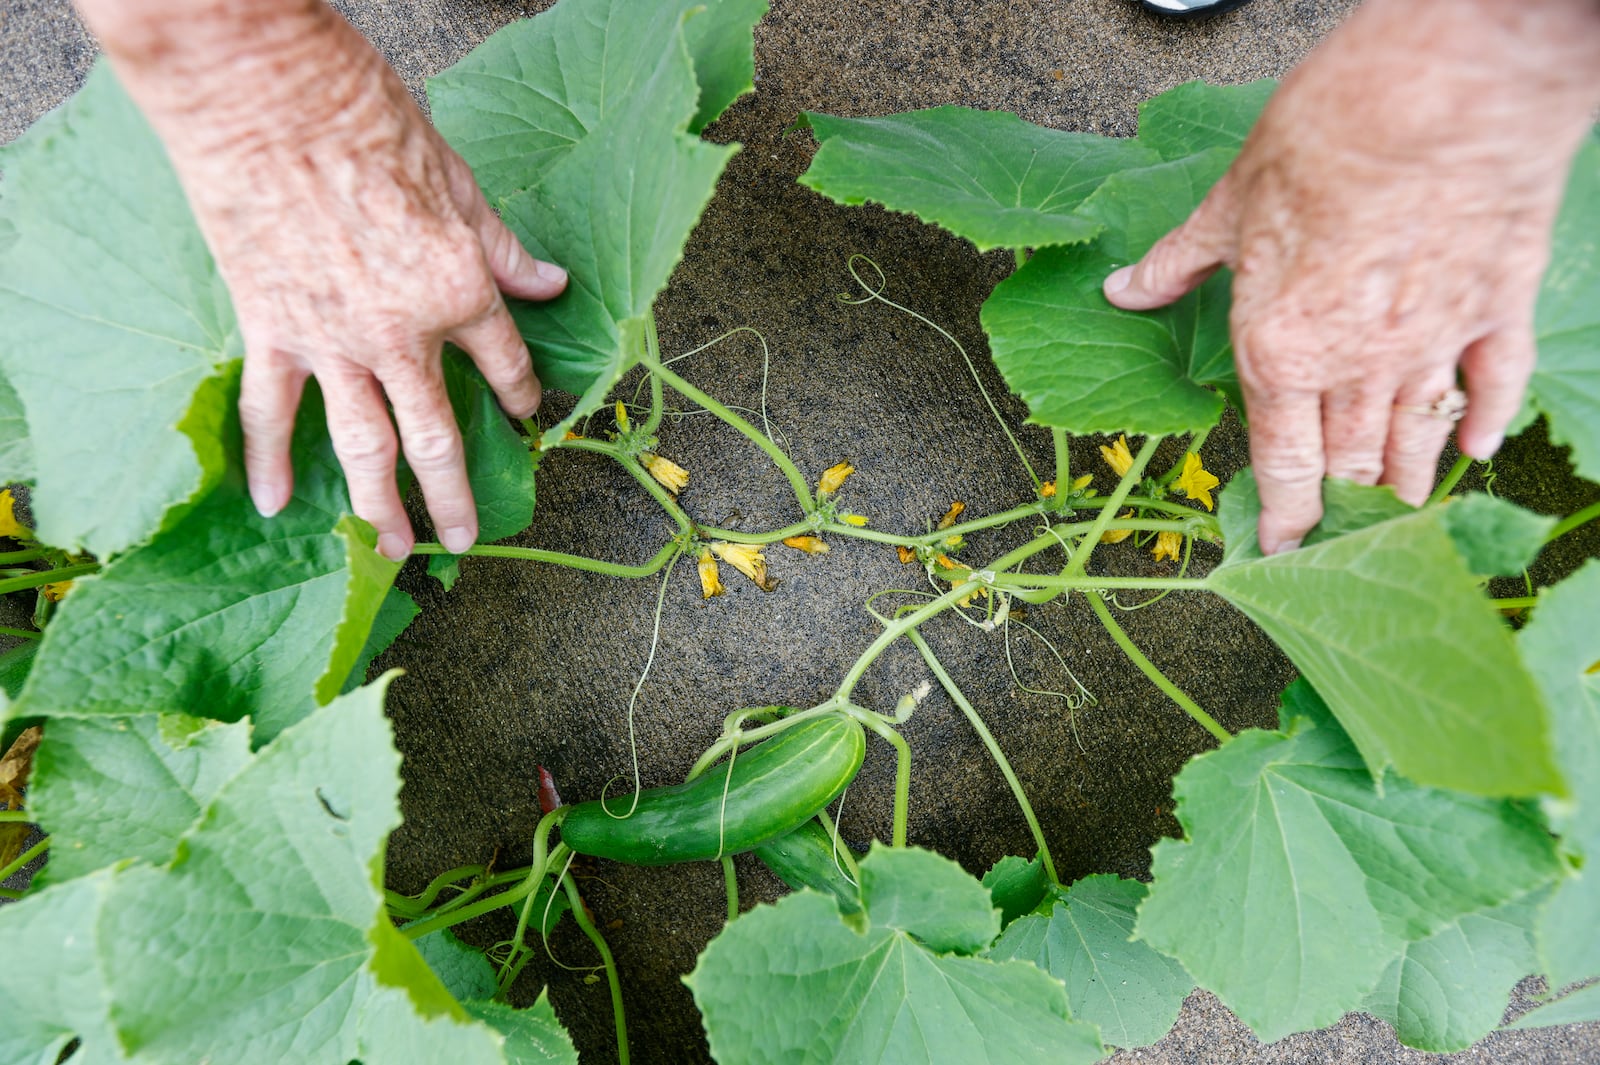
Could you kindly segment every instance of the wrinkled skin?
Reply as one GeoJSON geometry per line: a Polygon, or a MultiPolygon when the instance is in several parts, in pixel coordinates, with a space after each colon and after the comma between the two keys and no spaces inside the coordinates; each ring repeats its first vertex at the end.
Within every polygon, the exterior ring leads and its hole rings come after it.
{"type": "Polygon", "coordinates": [[[1370,0],[1282,83],[1231,169],[1184,225],[1105,283],[1108,300],[1130,310],[1150,309],[1175,301],[1224,264],[1235,270],[1232,330],[1261,499],[1260,542],[1267,554],[1294,548],[1320,517],[1323,475],[1393,485],[1401,498],[1418,505],[1428,496],[1451,420],[1421,412],[1460,380],[1470,401],[1457,438],[1462,452],[1481,459],[1493,455],[1517,410],[1535,360],[1532,330],[1534,305],[1570,161],[1600,101],[1600,4],[1587,0],[1370,0]]]}
{"type": "Polygon", "coordinates": [[[541,387],[500,293],[545,300],[562,292],[567,277],[559,267],[534,261],[488,207],[464,161],[436,134],[384,61],[356,31],[319,1],[249,0],[220,4],[199,0],[84,0],[82,13],[106,43],[120,76],[163,140],[233,298],[246,350],[240,405],[252,499],[265,515],[283,509],[293,488],[288,446],[304,382],[315,375],[324,395],[331,440],[346,474],[353,509],[378,529],[380,552],[398,560],[409,554],[415,539],[396,484],[397,441],[420,486],[441,543],[458,553],[473,543],[479,531],[460,437],[441,377],[441,345],[449,340],[469,353],[510,415],[524,417],[537,409],[541,387]]]}

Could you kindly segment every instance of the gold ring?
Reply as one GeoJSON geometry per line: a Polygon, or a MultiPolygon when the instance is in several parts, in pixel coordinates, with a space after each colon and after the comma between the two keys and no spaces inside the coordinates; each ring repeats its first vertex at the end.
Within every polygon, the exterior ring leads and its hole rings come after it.
{"type": "Polygon", "coordinates": [[[1454,422],[1460,421],[1465,415],[1468,404],[1467,394],[1460,389],[1453,387],[1448,389],[1432,402],[1425,405],[1395,404],[1393,409],[1398,412],[1418,414],[1454,422]]]}

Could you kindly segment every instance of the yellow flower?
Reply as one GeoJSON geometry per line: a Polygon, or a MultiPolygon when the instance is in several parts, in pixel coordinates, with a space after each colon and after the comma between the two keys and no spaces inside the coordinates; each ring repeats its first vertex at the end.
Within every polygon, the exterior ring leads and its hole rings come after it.
{"type": "Polygon", "coordinates": [[[563,441],[571,441],[585,439],[582,435],[573,431],[569,430],[564,434],[563,441]]]}
{"type": "Polygon", "coordinates": [[[786,546],[811,554],[824,554],[830,550],[830,545],[815,535],[798,535],[789,537],[783,539],[782,543],[786,546]]]}
{"type": "Polygon", "coordinates": [[[865,516],[847,513],[839,516],[840,520],[849,525],[856,527],[866,527],[869,523],[869,519],[865,516]]]}
{"type": "Polygon", "coordinates": [[[1185,457],[1182,472],[1175,482],[1176,487],[1183,490],[1190,499],[1200,501],[1208,511],[1215,509],[1210,490],[1220,485],[1219,479],[1204,469],[1200,457],[1194,453],[1188,453],[1185,457]]]}
{"type": "Polygon", "coordinates": [[[934,562],[940,567],[949,570],[967,570],[971,568],[957,562],[944,553],[940,553],[935,556],[934,562]]]}
{"type": "Polygon", "coordinates": [[[936,528],[941,531],[950,528],[965,510],[964,502],[957,500],[952,502],[946,513],[939,521],[936,528]]]}
{"type": "Polygon", "coordinates": [[[650,453],[641,453],[639,458],[652,477],[669,490],[675,496],[687,485],[689,478],[688,471],[669,460],[650,453]]]}
{"type": "Polygon", "coordinates": [[[1054,481],[1047,481],[1040,485],[1039,494],[1042,498],[1053,498],[1056,494],[1057,490],[1054,481]]]}
{"type": "Polygon", "coordinates": [[[1092,482],[1093,478],[1092,474],[1086,474],[1074,479],[1071,483],[1071,487],[1074,492],[1080,491],[1089,486],[1092,482]]]}
{"type": "Polygon", "coordinates": [[[1182,535],[1176,532],[1164,531],[1158,534],[1156,543],[1152,550],[1154,556],[1157,561],[1164,560],[1179,561],[1182,542],[1182,535]]]}
{"type": "Polygon", "coordinates": [[[75,583],[71,580],[49,583],[41,586],[40,591],[50,602],[59,602],[66,596],[75,583]]]}
{"type": "Polygon", "coordinates": [[[767,592],[776,587],[777,582],[768,576],[764,554],[758,545],[738,544],[719,541],[709,544],[710,549],[719,559],[730,564],[767,592]]]}
{"type": "Polygon", "coordinates": [[[698,571],[702,588],[702,598],[706,599],[725,594],[725,587],[721,584],[718,566],[715,558],[710,550],[702,550],[698,560],[698,571]]]}
{"type": "Polygon", "coordinates": [[[1132,466],[1133,460],[1125,435],[1120,435],[1113,446],[1100,446],[1099,450],[1107,464],[1119,478],[1125,475],[1132,466]]]}
{"type": "Polygon", "coordinates": [[[909,564],[916,561],[917,555],[914,549],[904,546],[897,546],[896,550],[899,560],[903,564],[909,564]]]}
{"type": "Polygon", "coordinates": [[[31,531],[19,523],[15,516],[15,499],[10,488],[0,490],[0,537],[11,538],[31,538],[31,531]]]}
{"type": "Polygon", "coordinates": [[[848,477],[855,472],[855,468],[848,462],[841,462],[825,470],[819,482],[819,492],[823,494],[831,494],[837,492],[848,477]]]}
{"type": "MultiPolygon", "coordinates": [[[[1100,543],[1115,544],[1127,539],[1133,533],[1133,529],[1118,529],[1104,532],[1100,539],[1100,543]]],[[[1122,518],[1128,518],[1133,516],[1134,512],[1131,508],[1117,517],[1122,518]]]]}
{"type": "Polygon", "coordinates": [[[615,405],[615,413],[616,421],[620,429],[625,432],[629,429],[629,421],[626,406],[623,401],[618,400],[615,405]]]}

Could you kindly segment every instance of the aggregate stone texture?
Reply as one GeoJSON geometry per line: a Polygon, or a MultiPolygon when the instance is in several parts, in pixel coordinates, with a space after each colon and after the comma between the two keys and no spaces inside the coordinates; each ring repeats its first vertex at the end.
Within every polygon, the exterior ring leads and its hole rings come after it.
{"type": "MultiPolygon", "coordinates": [[[[680,371],[731,405],[766,411],[775,435],[812,476],[842,459],[858,466],[839,499],[882,530],[920,531],[960,498],[972,517],[1025,502],[1032,487],[952,344],[908,313],[862,297],[847,262],[867,255],[884,271],[883,295],[940,325],[968,352],[1030,463],[1050,469],[1049,434],[1030,426],[988,361],[977,309],[1012,264],[899,214],[833,205],[795,183],[815,148],[808,134],[787,132],[800,110],[866,116],[945,104],[1009,110],[1055,128],[1132,135],[1138,102],[1191,78],[1230,83],[1283,74],[1350,10],[1349,1],[1259,0],[1219,19],[1177,24],[1150,18],[1128,0],[839,4],[819,0],[780,0],[756,30],[757,87],[708,132],[713,140],[742,143],[657,310],[663,349],[680,371]]],[[[471,559],[448,594],[413,562],[400,578],[425,611],[377,667],[408,671],[392,689],[391,711],[405,758],[404,824],[388,845],[390,886],[409,893],[459,863],[522,864],[538,814],[534,767],[548,766],[568,802],[631,787],[629,697],[650,656],[661,580],[630,581],[503,560],[471,559]]],[[[1037,808],[1064,879],[1099,872],[1146,876],[1151,843],[1176,832],[1170,780],[1210,739],[1131,667],[1077,598],[1036,608],[1007,637],[945,619],[927,627],[927,638],[994,730],[1037,808]],[[1095,697],[1092,706],[1068,706],[1073,676],[1095,697]]],[[[822,558],[775,546],[767,553],[779,588],[766,594],[724,567],[727,596],[702,602],[692,563],[680,564],[666,582],[653,665],[630,720],[644,786],[678,781],[737,707],[821,701],[880,629],[863,602],[879,589],[929,590],[925,578],[883,545],[841,540],[822,558]]],[[[708,1060],[692,999],[679,980],[724,919],[724,888],[715,865],[641,869],[590,860],[574,870],[621,969],[635,1061],[685,1064],[708,1060]]],[[[1006,786],[954,705],[936,690],[904,730],[915,754],[910,836],[980,872],[1004,854],[1032,852],[1029,833],[1006,786]]],[[[1275,697],[1294,672],[1255,628],[1218,599],[1180,594],[1122,620],[1153,661],[1232,730],[1275,724],[1275,697]]],[[[544,463],[534,526],[514,542],[633,562],[652,556],[672,527],[624,473],[598,456],[561,452],[544,463]]],[[[1355,1014],[1332,1028],[1263,1046],[1212,996],[1197,991],[1167,1039],[1110,1060],[1153,1064],[1421,1062],[1383,1023],[1355,1014]]],[[[693,472],[681,503],[700,521],[752,531],[791,523],[799,514],[783,478],[737,434],[702,414],[684,413],[663,425],[659,451],[693,472]]],[[[0,10],[0,138],[10,139],[80,83],[95,47],[60,0],[7,0],[0,10]]],[[[456,60],[497,27],[548,5],[384,0],[339,5],[413,86],[456,60]]],[[[585,982],[594,953],[566,922],[521,980],[516,994],[529,1001],[545,983],[588,1063],[615,1057],[606,985],[585,982]]],[[[1564,461],[1539,440],[1513,443],[1497,468],[1497,491],[1550,512],[1570,512],[1596,493],[1566,477],[1564,461]]],[[[1600,1025],[1500,1034],[1440,1062],[1550,1065],[1600,1060],[1600,1025]]],[[[890,833],[893,757],[877,740],[841,814],[844,835],[858,845],[890,833]]],[[[886,653],[857,688],[857,701],[885,710],[930,675],[909,646],[886,653]]],[[[1096,553],[1095,571],[1168,576],[1174,570],[1128,542],[1096,553]]],[[[1231,418],[1206,445],[1207,464],[1225,479],[1246,463],[1245,436],[1231,418]]],[[[737,859],[744,907],[773,900],[781,888],[755,861],[737,859]]],[[[1028,533],[1024,528],[972,537],[967,559],[994,557],[1028,533]]],[[[489,916],[462,933],[481,947],[511,935],[511,920],[489,916]]],[[[1553,565],[1565,571],[1598,548],[1593,537],[1565,540],[1553,565]]],[[[1073,448],[1074,471],[1107,477],[1091,439],[1073,448]]],[[[1203,573],[1218,555],[1199,547],[1192,570],[1203,573]]],[[[1170,441],[1154,467],[1163,470],[1180,452],[1170,441]]]]}

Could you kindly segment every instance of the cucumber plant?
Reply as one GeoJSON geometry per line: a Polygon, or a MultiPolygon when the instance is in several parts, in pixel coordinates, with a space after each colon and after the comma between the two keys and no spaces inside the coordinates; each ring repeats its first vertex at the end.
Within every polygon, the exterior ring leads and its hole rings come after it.
{"type": "MultiPolygon", "coordinates": [[[[1183,86],[1146,104],[1134,140],[1063,133],[957,107],[867,120],[806,116],[821,146],[803,182],[827,197],[910,212],[1017,261],[980,316],[999,369],[1055,441],[1055,468],[1041,476],[1016,449],[1033,491],[1010,508],[907,534],[874,529],[849,509],[849,464],[807,473],[769,435],[668,365],[651,311],[732,151],[696,135],[752,84],[751,34],[762,0],[567,0],[501,32],[429,85],[435,119],[529,251],[569,267],[572,287],[560,301],[512,308],[545,382],[578,398],[557,425],[509,424],[479,376],[454,352],[444,363],[486,541],[510,538],[530,524],[541,460],[561,448],[606,455],[658,504],[674,530],[648,562],[625,565],[537,547],[487,543],[466,554],[665,582],[679,560],[693,560],[708,599],[730,569],[770,588],[768,546],[816,552],[852,539],[892,547],[934,581],[934,594],[877,591],[866,602],[881,628],[817,706],[736,710],[683,784],[552,806],[533,829],[528,867],[448,869],[414,897],[383,888],[382,847],[398,822],[398,760],[369,663],[418,613],[350,505],[317,409],[297,420],[295,499],[269,522],[247,500],[235,414],[240,345],[228,298],[157,143],[107,70],[0,156],[0,477],[30,485],[31,529],[0,495],[2,593],[47,593],[0,670],[5,738],[42,723],[27,807],[0,810],[0,833],[36,823],[51,835],[0,862],[3,881],[48,849],[49,863],[0,915],[0,990],[4,1061],[575,1061],[547,998],[514,1010],[511,988],[555,922],[570,919],[593,943],[612,1001],[619,1059],[628,1060],[624,981],[569,872],[575,853],[644,864],[721,859],[731,920],[687,977],[718,1061],[976,1059],[1082,1063],[1160,1038],[1195,984],[1212,989],[1264,1039],[1322,1025],[1355,1008],[1389,1019],[1405,1042],[1434,1051],[1465,1047],[1498,1024],[1511,984],[1536,971],[1558,988],[1600,974],[1600,834],[1600,639],[1591,623],[1600,561],[1536,595],[1491,599],[1483,578],[1520,571],[1548,543],[1600,516],[1597,505],[1555,520],[1481,494],[1452,500],[1462,461],[1421,509],[1378,489],[1328,482],[1324,521],[1297,552],[1265,559],[1253,539],[1258,502],[1248,471],[1222,489],[1204,467],[1203,440],[1236,395],[1223,276],[1168,309],[1138,316],[1106,306],[1099,282],[1181,220],[1228,165],[1272,86],[1183,86]],[[991,629],[1076,591],[1151,684],[1216,739],[1175,781],[1184,838],[1156,844],[1150,884],[1100,875],[1062,884],[1044,831],[1002,748],[921,630],[951,616],[991,629]],[[928,686],[883,709],[860,705],[855,690],[872,662],[904,639],[983,741],[1029,822],[1037,853],[1003,860],[980,881],[940,855],[906,846],[912,755],[900,733],[928,686]],[[1118,624],[1119,592],[1219,594],[1273,637],[1303,675],[1282,697],[1278,729],[1231,734],[1147,658],[1118,624]],[[763,533],[717,528],[686,512],[663,424],[668,389],[732,426],[784,474],[798,519],[763,533]],[[892,837],[857,855],[827,811],[861,766],[869,731],[896,754],[892,837]],[[740,917],[730,855],[752,850],[797,891],[740,917]],[[1100,433],[1116,485],[1103,495],[1069,464],[1070,436],[1100,433]],[[1096,575],[1087,563],[1147,547],[1181,565],[1173,577],[1096,575]],[[486,954],[464,948],[449,928],[509,907],[517,932],[486,954]],[[1034,531],[1010,552],[980,558],[980,533],[1013,526],[1034,531]],[[1222,561],[1202,577],[1188,575],[1194,541],[1221,542],[1222,561]],[[1163,438],[1186,438],[1179,463],[1151,468],[1163,438]],[[607,407],[630,371],[642,397],[607,407]]],[[[1600,479],[1600,248],[1600,143],[1586,144],[1574,169],[1537,318],[1541,357],[1530,398],[1585,479],[1600,479]]],[[[1600,1018],[1592,984],[1533,1011],[1522,1025],[1600,1018]]],[[[888,302],[882,272],[851,259],[865,301],[888,302]]],[[[415,548],[447,582],[462,560],[426,542],[415,548]]]]}

